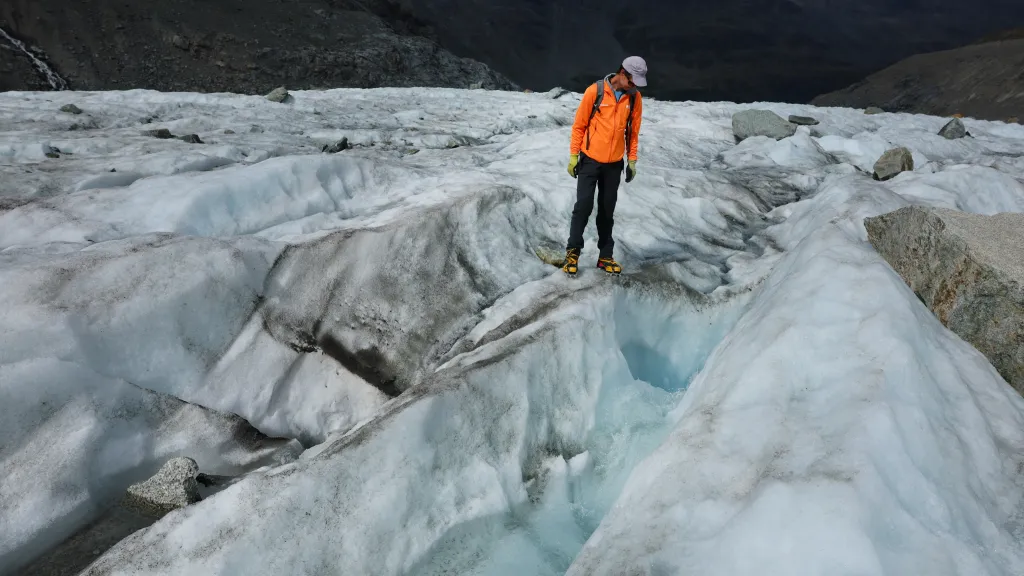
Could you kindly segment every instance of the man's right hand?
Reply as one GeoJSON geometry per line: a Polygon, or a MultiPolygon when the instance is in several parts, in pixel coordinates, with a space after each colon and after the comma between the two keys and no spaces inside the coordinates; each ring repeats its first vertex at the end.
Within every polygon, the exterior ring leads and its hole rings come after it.
{"type": "Polygon", "coordinates": [[[577,178],[577,171],[579,159],[579,154],[572,154],[570,157],[570,162],[569,162],[567,171],[573,178],[577,178]]]}

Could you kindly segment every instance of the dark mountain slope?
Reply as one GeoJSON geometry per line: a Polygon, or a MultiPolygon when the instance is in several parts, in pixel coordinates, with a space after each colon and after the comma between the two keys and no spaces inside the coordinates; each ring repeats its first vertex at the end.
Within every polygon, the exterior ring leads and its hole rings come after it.
{"type": "Polygon", "coordinates": [[[813,96],[847,85],[912,54],[960,46],[987,33],[1017,23],[1024,26],[1024,3],[1017,0],[978,0],[969,6],[960,0],[746,0],[587,0],[399,0],[410,12],[433,26],[441,42],[455,53],[478,58],[525,87],[541,91],[559,85],[576,90],[612,68],[627,54],[642,54],[651,65],[649,95],[668,99],[809,101],[813,96]]]}
{"type": "MultiPolygon", "coordinates": [[[[80,0],[6,0],[0,4],[0,25],[41,48],[72,88],[85,90],[141,88],[178,91],[266,93],[280,84],[293,88],[331,87],[434,86],[516,88],[510,81],[478,62],[454,56],[429,38],[430,29],[385,0],[80,0]]],[[[0,63],[3,88],[39,88],[39,82],[27,77],[28,59],[4,49],[0,63]]]]}
{"type": "Polygon", "coordinates": [[[1024,38],[980,43],[956,49],[916,55],[878,72],[844,89],[819,96],[812,101],[815,105],[857,107],[878,106],[889,111],[900,111],[941,115],[961,114],[982,119],[1001,120],[1013,117],[1024,117],[1024,38]]]}

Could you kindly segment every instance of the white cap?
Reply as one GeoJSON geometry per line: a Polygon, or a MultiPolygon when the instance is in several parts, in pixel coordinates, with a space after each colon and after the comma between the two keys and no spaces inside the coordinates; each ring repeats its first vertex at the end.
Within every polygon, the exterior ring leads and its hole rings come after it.
{"type": "Polygon", "coordinates": [[[622,66],[631,76],[634,84],[638,87],[643,87],[647,85],[646,77],[648,70],[647,65],[644,59],[638,56],[630,56],[623,61],[622,66]]]}

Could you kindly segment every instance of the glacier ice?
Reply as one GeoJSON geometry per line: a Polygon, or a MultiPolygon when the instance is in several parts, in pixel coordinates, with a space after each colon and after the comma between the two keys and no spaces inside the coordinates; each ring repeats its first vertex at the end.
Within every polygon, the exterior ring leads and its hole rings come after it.
{"type": "MultiPolygon", "coordinates": [[[[822,121],[780,141],[751,138],[736,146],[728,126],[739,104],[650,102],[646,107],[640,175],[622,189],[616,215],[617,254],[628,273],[611,280],[588,268],[572,282],[535,256],[537,249],[561,250],[575,194],[561,163],[577,95],[380,89],[297,92],[288,108],[251,96],[128,92],[0,95],[0,389],[0,463],[13,473],[0,480],[0,573],[12,573],[98,516],[131,482],[146,478],[171,456],[192,456],[204,472],[232,477],[200,503],[172,513],[100,555],[87,574],[286,573],[446,574],[1019,574],[1023,572],[1024,403],[977,352],[939,325],[866,242],[862,218],[914,203],[986,213],[1024,210],[1022,127],[969,120],[972,139],[951,142],[934,135],[943,119],[919,115],[866,116],[855,110],[759,103],[781,115],[806,114],[822,121]],[[865,174],[882,150],[897,145],[912,149],[919,169],[883,183],[865,174]],[[56,109],[72,100],[88,109],[96,127],[76,131],[56,109]],[[201,136],[203,148],[143,135],[156,127],[201,136]],[[345,136],[353,148],[334,155],[319,154],[322,145],[345,136]],[[35,153],[45,144],[69,154],[50,160],[35,153]]],[[[590,227],[583,262],[594,257],[595,231],[590,227]]]]}

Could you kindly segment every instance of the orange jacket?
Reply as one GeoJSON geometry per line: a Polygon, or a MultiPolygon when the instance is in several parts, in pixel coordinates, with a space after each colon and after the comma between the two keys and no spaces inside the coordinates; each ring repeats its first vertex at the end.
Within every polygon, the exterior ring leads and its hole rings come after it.
{"type": "Polygon", "coordinates": [[[629,96],[624,94],[620,101],[616,101],[614,91],[607,80],[600,82],[604,92],[599,112],[590,121],[589,133],[590,141],[587,147],[587,123],[596,98],[597,84],[591,84],[584,93],[582,100],[577,110],[572,130],[570,146],[570,155],[581,152],[597,162],[608,163],[622,160],[625,154],[625,129],[629,113],[633,113],[631,144],[628,153],[628,160],[637,160],[638,140],[642,115],[642,96],[637,92],[635,102],[635,110],[629,111],[629,96]]]}

